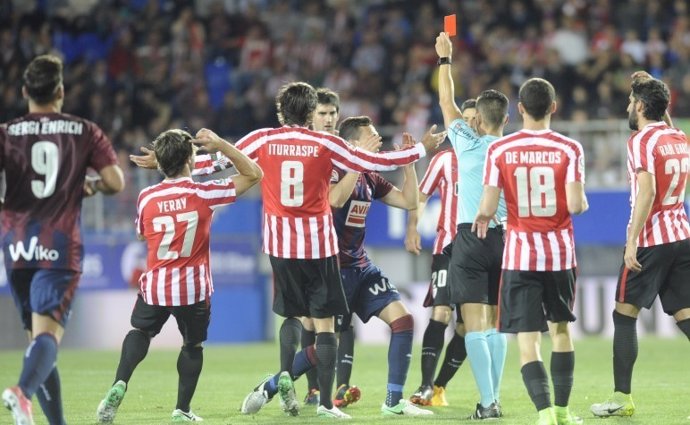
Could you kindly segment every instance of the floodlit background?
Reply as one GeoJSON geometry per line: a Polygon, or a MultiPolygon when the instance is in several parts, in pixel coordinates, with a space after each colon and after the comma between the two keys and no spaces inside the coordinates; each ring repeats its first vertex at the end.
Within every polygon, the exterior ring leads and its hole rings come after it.
{"type": "MultiPolygon", "coordinates": [[[[527,0],[459,1],[293,0],[119,0],[7,0],[0,3],[0,122],[25,113],[27,104],[21,99],[21,72],[32,56],[54,52],[65,59],[66,111],[92,119],[107,132],[118,151],[127,182],[126,192],[112,198],[96,197],[85,202],[83,220],[86,248],[83,279],[65,341],[67,347],[118,347],[129,325],[128,319],[135,296],[136,278],[144,266],[145,246],[134,239],[135,200],[140,189],[161,179],[156,172],[136,169],[126,158],[167,128],[211,128],[232,141],[259,127],[277,126],[273,97],[282,83],[301,79],[339,92],[341,99],[340,116],[371,115],[390,149],[404,129],[419,137],[430,124],[443,124],[437,97],[437,71],[434,41],[446,14],[458,14],[458,36],[454,38],[453,70],[458,103],[488,88],[499,89],[511,99],[509,132],[521,125],[516,109],[517,88],[527,77],[540,76],[552,81],[558,93],[559,110],[551,127],[581,141],[585,148],[590,211],[575,220],[580,275],[577,307],[577,335],[612,335],[610,313],[629,211],[624,145],[628,135],[626,108],[631,73],[642,68],[668,83],[673,92],[672,115],[678,127],[686,127],[690,111],[690,32],[687,1],[527,0]]],[[[271,270],[260,250],[260,197],[256,190],[217,214],[212,235],[212,267],[216,290],[209,342],[243,342],[271,340],[275,321],[270,310],[271,270]]],[[[403,251],[405,212],[374,206],[368,218],[367,250],[400,289],[417,318],[417,337],[421,337],[429,313],[420,307],[429,277],[430,254],[416,257],[403,251]]],[[[26,344],[7,287],[5,273],[0,273],[0,348],[20,348],[26,344]]],[[[658,309],[642,316],[641,333],[675,337],[674,325],[658,309]]],[[[434,238],[438,199],[433,199],[421,227],[427,249],[434,238]]],[[[386,342],[386,328],[374,325],[358,331],[360,341],[386,342]]],[[[179,338],[171,325],[156,344],[176,346],[179,338]]],[[[427,160],[417,166],[421,179],[427,160]]],[[[401,176],[390,172],[387,177],[397,182],[401,176]]]]}

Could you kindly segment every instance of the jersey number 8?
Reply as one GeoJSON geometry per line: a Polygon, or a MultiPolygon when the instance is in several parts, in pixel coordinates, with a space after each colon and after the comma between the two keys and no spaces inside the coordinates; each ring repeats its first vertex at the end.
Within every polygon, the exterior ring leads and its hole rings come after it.
{"type": "Polygon", "coordinates": [[[304,197],[303,195],[304,191],[303,179],[304,181],[304,167],[301,161],[284,161],[281,165],[281,204],[288,207],[299,207],[303,205],[304,197]]]}

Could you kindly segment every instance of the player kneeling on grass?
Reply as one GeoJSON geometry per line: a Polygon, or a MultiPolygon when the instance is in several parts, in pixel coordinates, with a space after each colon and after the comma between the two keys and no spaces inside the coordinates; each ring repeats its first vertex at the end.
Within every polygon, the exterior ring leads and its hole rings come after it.
{"type": "Polygon", "coordinates": [[[190,404],[201,372],[203,361],[202,343],[206,340],[210,316],[210,296],[213,291],[209,261],[210,226],[215,208],[233,203],[237,197],[262,179],[262,169],[233,146],[209,130],[201,129],[195,139],[187,132],[180,130],[169,130],[159,135],[153,143],[153,148],[160,172],[166,177],[162,182],[146,188],[140,193],[137,204],[137,236],[146,241],[148,250],[147,271],[140,279],[140,290],[131,317],[132,330],[125,337],[114,384],[98,407],[97,416],[100,423],[111,423],[126,392],[128,383],[135,369],[147,354],[151,338],[158,334],[171,314],[176,318],[184,342],[177,363],[179,378],[177,405],[172,414],[172,421],[178,422],[203,420],[191,411],[190,404]],[[209,151],[219,151],[231,160],[239,173],[227,179],[198,183],[191,180],[196,148],[194,142],[209,151]]]}

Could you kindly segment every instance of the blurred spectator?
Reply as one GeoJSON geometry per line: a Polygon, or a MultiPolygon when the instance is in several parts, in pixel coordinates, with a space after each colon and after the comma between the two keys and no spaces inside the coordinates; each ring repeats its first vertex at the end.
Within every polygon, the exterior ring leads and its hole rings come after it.
{"type": "MultiPolygon", "coordinates": [[[[174,126],[210,126],[231,139],[263,126],[275,126],[274,97],[279,86],[288,81],[304,79],[317,86],[327,86],[341,94],[341,116],[370,114],[383,132],[398,133],[405,128],[418,138],[426,126],[441,119],[434,99],[437,71],[434,41],[444,14],[458,13],[453,72],[458,97],[476,97],[483,89],[496,88],[509,95],[511,122],[517,114],[516,89],[531,75],[550,79],[560,96],[557,118],[583,124],[593,120],[625,120],[630,73],[642,68],[669,83],[673,91],[673,116],[690,118],[690,0],[468,0],[464,1],[368,0],[196,0],[192,3],[173,0],[89,0],[11,1],[0,9],[0,120],[5,121],[26,109],[19,89],[22,69],[34,55],[53,52],[66,58],[65,83],[69,88],[64,110],[90,117],[106,131],[122,154],[135,152],[162,129],[174,126]]],[[[616,152],[608,154],[602,146],[590,181],[608,185],[620,176],[608,168],[622,166],[616,152]]],[[[132,171],[132,193],[155,176],[142,177],[132,171]]]]}

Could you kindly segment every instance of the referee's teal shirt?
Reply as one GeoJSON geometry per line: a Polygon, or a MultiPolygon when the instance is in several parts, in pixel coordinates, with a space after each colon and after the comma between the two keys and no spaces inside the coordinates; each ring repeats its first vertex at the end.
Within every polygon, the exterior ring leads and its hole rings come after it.
{"type": "MultiPolygon", "coordinates": [[[[457,119],[452,122],[448,131],[448,137],[456,154],[458,161],[458,182],[457,193],[459,197],[458,206],[458,224],[465,223],[473,223],[477,214],[483,189],[483,175],[487,150],[490,144],[499,137],[491,135],[479,136],[463,119],[457,119]]],[[[496,215],[499,221],[504,221],[507,216],[507,211],[502,191],[496,215]]],[[[497,224],[491,220],[488,226],[494,228],[497,224]]]]}

